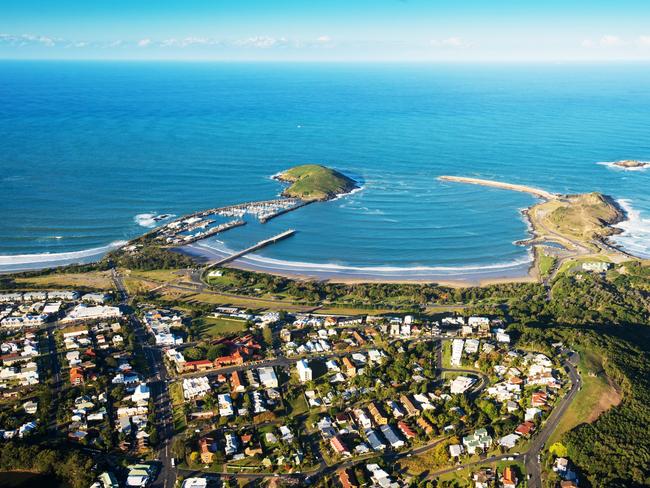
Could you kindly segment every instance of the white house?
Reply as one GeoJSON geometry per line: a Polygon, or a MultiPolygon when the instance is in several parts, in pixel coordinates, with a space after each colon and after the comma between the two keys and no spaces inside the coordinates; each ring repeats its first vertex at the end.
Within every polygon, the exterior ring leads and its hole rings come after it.
{"type": "Polygon", "coordinates": [[[278,388],[279,385],[278,380],[273,367],[262,367],[257,370],[259,375],[260,383],[266,388],[278,388]]]}
{"type": "Polygon", "coordinates": [[[309,366],[309,363],[304,359],[297,362],[296,365],[300,381],[304,383],[312,380],[312,370],[309,366]]]}
{"type": "Polygon", "coordinates": [[[144,383],[140,383],[135,389],[134,393],[132,394],[131,399],[134,403],[145,403],[149,401],[150,395],[150,390],[148,386],[144,383]]]}

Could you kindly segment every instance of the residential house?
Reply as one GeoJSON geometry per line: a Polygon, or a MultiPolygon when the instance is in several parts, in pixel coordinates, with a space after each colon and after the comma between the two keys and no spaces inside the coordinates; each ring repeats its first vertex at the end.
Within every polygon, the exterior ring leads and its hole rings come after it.
{"type": "Polygon", "coordinates": [[[508,466],[504,468],[501,480],[503,488],[516,488],[518,481],[512,468],[508,466]]]}

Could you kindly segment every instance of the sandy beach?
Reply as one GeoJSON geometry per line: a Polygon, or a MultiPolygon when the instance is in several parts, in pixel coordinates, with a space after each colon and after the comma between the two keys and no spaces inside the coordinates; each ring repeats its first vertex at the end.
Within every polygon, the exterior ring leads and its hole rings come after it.
{"type": "MultiPolygon", "coordinates": [[[[452,287],[480,286],[499,283],[514,282],[531,282],[536,280],[532,258],[525,261],[499,265],[456,268],[412,267],[407,268],[377,267],[355,267],[327,264],[280,261],[251,254],[228,263],[227,267],[282,276],[297,280],[316,280],[350,284],[376,282],[387,283],[406,283],[419,284],[432,283],[452,287]]],[[[229,250],[220,249],[200,242],[174,249],[194,258],[203,263],[215,262],[229,254],[229,250]]]]}

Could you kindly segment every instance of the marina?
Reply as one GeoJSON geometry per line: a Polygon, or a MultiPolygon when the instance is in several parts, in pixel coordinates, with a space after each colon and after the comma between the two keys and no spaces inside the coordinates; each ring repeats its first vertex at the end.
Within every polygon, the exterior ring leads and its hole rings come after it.
{"type": "Polygon", "coordinates": [[[151,231],[143,236],[146,240],[161,243],[167,247],[175,247],[189,244],[199,241],[240,226],[246,225],[244,218],[248,215],[256,219],[261,223],[265,223],[278,216],[302,207],[310,203],[294,198],[283,198],[271,200],[249,202],[204,210],[183,216],[177,219],[151,231]]]}

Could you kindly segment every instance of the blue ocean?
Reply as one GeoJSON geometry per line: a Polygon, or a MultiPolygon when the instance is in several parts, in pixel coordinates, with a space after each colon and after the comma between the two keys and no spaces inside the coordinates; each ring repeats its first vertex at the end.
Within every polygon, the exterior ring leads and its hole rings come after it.
{"type": "Polygon", "coordinates": [[[514,243],[527,237],[527,225],[519,211],[535,202],[532,196],[492,188],[439,182],[439,175],[473,176],[529,185],[560,193],[601,191],[622,202],[630,217],[616,242],[640,256],[650,257],[650,172],[615,169],[605,163],[622,159],[650,160],[650,66],[634,64],[571,65],[453,64],[255,64],[123,62],[0,62],[0,271],[87,259],[150,229],[157,213],[180,215],[204,208],[275,197],[283,188],[269,177],[294,164],[323,163],[359,180],[362,191],[325,203],[314,204],[263,224],[252,224],[226,232],[203,244],[222,249],[239,249],[291,227],[297,234],[250,257],[260,263],[310,263],[324,269],[426,269],[452,274],[465,270],[513,269],[530,263],[529,250],[514,243]]]}

